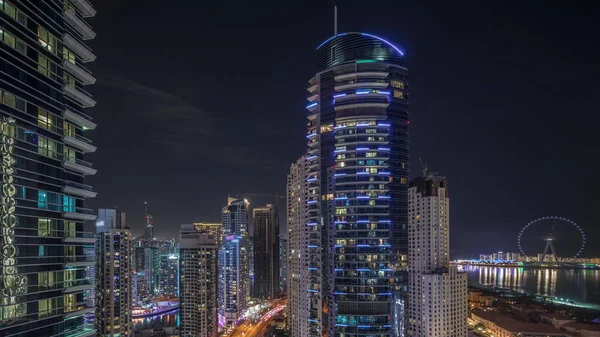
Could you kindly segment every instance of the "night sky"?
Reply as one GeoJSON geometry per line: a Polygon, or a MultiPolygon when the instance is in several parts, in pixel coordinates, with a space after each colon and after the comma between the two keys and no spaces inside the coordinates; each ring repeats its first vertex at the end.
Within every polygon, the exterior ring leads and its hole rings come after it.
{"type": "MultiPolygon", "coordinates": [[[[276,3],[247,1],[134,0],[93,1],[98,13],[91,23],[98,35],[90,44],[98,58],[90,67],[99,81],[91,89],[99,104],[89,112],[99,126],[91,135],[99,149],[90,158],[100,172],[89,180],[99,194],[90,204],[94,207],[116,207],[126,212],[134,234],[142,234],[144,200],[148,201],[158,237],[176,237],[180,224],[195,221],[220,221],[220,211],[229,195],[252,193],[284,195],[289,165],[305,151],[306,86],[316,69],[315,48],[333,34],[333,1],[280,1],[276,3]]],[[[598,218],[600,161],[598,136],[600,75],[597,19],[600,11],[584,1],[542,2],[501,1],[491,2],[367,1],[339,1],[339,32],[358,31],[378,35],[395,43],[407,56],[410,80],[411,177],[421,174],[418,158],[422,156],[430,170],[448,176],[451,200],[451,244],[456,258],[500,250],[516,251],[516,237],[520,228],[538,216],[562,215],[579,223],[588,234],[588,244],[600,237],[598,218]]],[[[600,255],[600,245],[589,244],[583,255],[600,255]]],[[[275,201],[269,198],[250,198],[254,206],[275,201]]],[[[555,244],[572,245],[574,240],[564,237],[555,244]]]]}

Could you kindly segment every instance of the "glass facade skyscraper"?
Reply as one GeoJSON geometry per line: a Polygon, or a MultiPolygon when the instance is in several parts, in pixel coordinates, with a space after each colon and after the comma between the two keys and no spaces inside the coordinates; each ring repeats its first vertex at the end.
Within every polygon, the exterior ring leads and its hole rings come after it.
{"type": "Polygon", "coordinates": [[[221,245],[219,249],[218,263],[219,269],[219,285],[218,289],[219,321],[225,324],[232,324],[238,321],[246,309],[248,300],[250,294],[249,261],[249,245],[248,241],[249,237],[248,227],[249,221],[249,203],[245,200],[240,200],[229,197],[228,204],[222,210],[222,236],[221,245]]]}
{"type": "Polygon", "coordinates": [[[402,330],[404,313],[394,312],[402,305],[394,305],[398,301],[403,302],[407,287],[406,265],[407,261],[408,97],[407,70],[402,52],[388,41],[367,33],[342,33],[323,42],[317,49],[317,74],[309,81],[308,94],[307,154],[304,158],[305,173],[304,188],[306,201],[300,226],[306,229],[305,254],[308,282],[306,293],[308,311],[306,336],[393,336],[402,330]]]}
{"type": "Polygon", "coordinates": [[[84,200],[95,196],[92,187],[84,184],[84,176],[96,174],[92,164],[84,160],[85,154],[96,150],[84,134],[97,126],[83,110],[97,104],[85,88],[96,81],[84,65],[96,58],[84,41],[96,36],[84,19],[95,15],[95,11],[87,0],[42,1],[0,0],[0,131],[1,184],[0,225],[2,233],[0,255],[0,336],[91,336],[95,334],[93,327],[85,322],[84,315],[94,313],[94,308],[86,306],[86,294],[94,284],[85,278],[90,275],[86,271],[95,261],[87,259],[84,248],[94,244],[91,221],[97,219],[93,211],[84,207],[84,200]]]}
{"type": "Polygon", "coordinates": [[[259,299],[273,299],[278,297],[280,293],[279,246],[279,230],[278,211],[276,206],[270,204],[263,207],[254,208],[253,211],[253,248],[252,253],[254,256],[254,288],[253,297],[259,299]]]}

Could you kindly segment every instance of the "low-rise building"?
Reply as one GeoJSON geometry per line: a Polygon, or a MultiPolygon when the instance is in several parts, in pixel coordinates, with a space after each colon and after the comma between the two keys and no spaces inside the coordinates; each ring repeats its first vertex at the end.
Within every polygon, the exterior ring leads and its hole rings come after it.
{"type": "Polygon", "coordinates": [[[543,323],[549,324],[555,327],[555,328],[559,328],[563,325],[567,323],[574,322],[575,320],[568,315],[560,313],[541,313],[540,316],[543,323]]]}
{"type": "Polygon", "coordinates": [[[497,337],[547,337],[551,336],[556,337],[568,337],[573,336],[569,333],[546,324],[524,323],[519,321],[505,314],[495,311],[487,311],[475,310],[471,312],[471,320],[476,325],[480,324],[484,326],[487,335],[497,337]]]}
{"type": "Polygon", "coordinates": [[[585,337],[600,337],[600,324],[589,323],[575,322],[570,322],[561,326],[561,328],[571,333],[576,334],[576,336],[585,337]]]}

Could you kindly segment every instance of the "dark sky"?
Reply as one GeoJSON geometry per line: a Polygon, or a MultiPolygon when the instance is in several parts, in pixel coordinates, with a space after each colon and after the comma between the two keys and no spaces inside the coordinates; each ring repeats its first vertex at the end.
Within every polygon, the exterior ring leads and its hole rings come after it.
{"type": "MultiPolygon", "coordinates": [[[[98,13],[92,22],[98,37],[90,43],[99,59],[90,66],[99,82],[90,89],[99,103],[91,112],[99,126],[92,136],[99,148],[91,158],[100,172],[90,180],[100,194],[91,202],[94,207],[117,207],[127,213],[135,234],[141,233],[144,200],[148,200],[159,237],[176,237],[179,224],[194,221],[218,221],[228,194],[260,193],[265,194],[284,193],[288,166],[304,152],[306,85],[315,72],[315,47],[333,34],[332,1],[278,1],[275,5],[265,1],[116,0],[94,2],[98,13]]],[[[561,215],[578,222],[588,234],[588,243],[599,237],[598,214],[600,196],[598,148],[599,97],[600,83],[599,11],[591,2],[459,1],[362,1],[339,1],[339,31],[360,31],[379,35],[397,44],[406,53],[410,79],[411,153],[411,177],[421,173],[417,158],[423,157],[430,170],[448,176],[450,186],[452,246],[457,257],[499,250],[515,250],[518,230],[528,222],[540,216],[561,215]]],[[[584,255],[600,254],[600,245],[589,245],[584,255]]],[[[254,206],[274,200],[253,198],[254,206]]]]}

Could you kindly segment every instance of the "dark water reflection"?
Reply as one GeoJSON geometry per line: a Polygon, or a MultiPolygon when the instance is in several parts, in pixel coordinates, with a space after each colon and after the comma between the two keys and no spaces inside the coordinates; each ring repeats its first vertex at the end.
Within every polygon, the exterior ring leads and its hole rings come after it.
{"type": "Polygon", "coordinates": [[[465,268],[468,274],[469,285],[475,282],[488,286],[493,286],[511,289],[522,290],[530,293],[548,296],[554,296],[566,298],[579,302],[593,303],[596,304],[600,303],[600,270],[568,269],[529,269],[514,267],[502,267],[470,266],[465,268]]]}
{"type": "Polygon", "coordinates": [[[136,333],[142,330],[149,329],[159,330],[165,327],[173,327],[179,325],[179,310],[164,314],[164,315],[135,319],[133,321],[134,332],[136,333]]]}

